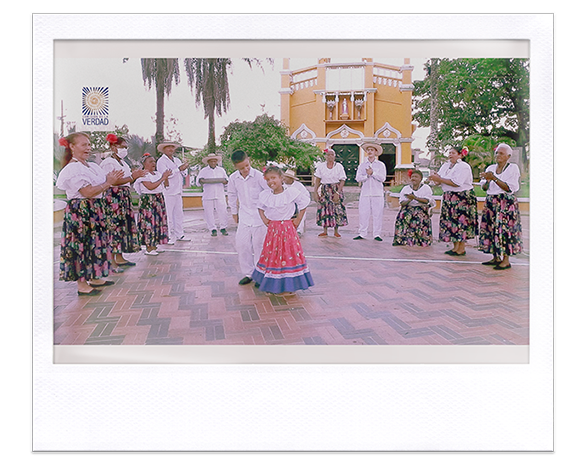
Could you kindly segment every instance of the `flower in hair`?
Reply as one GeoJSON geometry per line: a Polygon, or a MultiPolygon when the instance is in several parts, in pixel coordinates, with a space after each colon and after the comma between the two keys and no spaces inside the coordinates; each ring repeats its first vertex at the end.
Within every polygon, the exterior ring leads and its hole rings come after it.
{"type": "Polygon", "coordinates": [[[410,177],[410,179],[413,172],[413,169],[409,169],[408,172],[408,177],[410,177]]]}
{"type": "Polygon", "coordinates": [[[63,137],[59,139],[59,145],[64,147],[67,148],[69,147],[69,141],[65,138],[63,137]]]}
{"type": "Polygon", "coordinates": [[[106,136],[106,141],[107,141],[111,144],[117,144],[118,140],[118,137],[114,134],[111,133],[106,136]]]}
{"type": "Polygon", "coordinates": [[[460,154],[463,156],[466,156],[468,153],[468,149],[466,148],[464,148],[462,149],[460,154]]]}
{"type": "Polygon", "coordinates": [[[142,156],[146,157],[151,156],[151,154],[147,152],[148,153],[146,153],[142,156]]]}

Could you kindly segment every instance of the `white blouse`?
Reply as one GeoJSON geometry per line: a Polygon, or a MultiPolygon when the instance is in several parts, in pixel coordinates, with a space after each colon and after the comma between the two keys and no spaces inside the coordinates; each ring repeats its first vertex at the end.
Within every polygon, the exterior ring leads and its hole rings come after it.
{"type": "Polygon", "coordinates": [[[321,162],[316,167],[314,175],[320,179],[322,184],[337,184],[342,180],[346,180],[346,176],[344,168],[341,164],[336,162],[331,169],[328,168],[326,162],[321,162]]]}
{"type": "Polygon", "coordinates": [[[296,188],[285,188],[282,193],[276,194],[270,189],[262,191],[259,195],[258,204],[258,208],[263,210],[266,217],[270,220],[290,220],[296,211],[295,203],[299,211],[306,208],[310,202],[310,197],[309,199],[296,188]]]}
{"type": "Polygon", "coordinates": [[[165,189],[164,182],[160,183],[160,185],[152,190],[149,189],[145,186],[143,184],[144,181],[154,183],[160,180],[162,176],[162,174],[156,171],[153,173],[148,173],[144,176],[137,179],[134,184],[134,188],[136,192],[140,195],[147,194],[154,194],[163,193],[164,189],[165,189]]]}
{"type": "MultiPolygon", "coordinates": [[[[96,186],[105,183],[106,179],[106,173],[97,163],[88,162],[86,167],[82,162],[75,161],[71,161],[60,171],[56,184],[57,188],[66,192],[67,199],[81,199],[86,198],[78,191],[87,186],[96,186]]],[[[102,193],[93,197],[96,198],[102,198],[102,193]]]]}
{"type": "Polygon", "coordinates": [[[449,161],[443,164],[439,170],[438,175],[445,179],[450,180],[459,186],[455,187],[442,183],[441,185],[443,192],[452,191],[456,192],[465,191],[473,189],[473,179],[472,170],[469,164],[463,161],[459,160],[453,165],[449,161]]]}
{"type": "MultiPolygon", "coordinates": [[[[110,156],[101,161],[100,167],[104,170],[106,174],[114,170],[123,170],[123,178],[132,176],[131,168],[124,160],[118,161],[111,156],[110,156]]],[[[130,186],[130,182],[126,182],[125,184],[117,185],[115,186],[130,186]]]]}
{"type": "MultiPolygon", "coordinates": [[[[517,164],[512,163],[508,163],[500,174],[496,174],[498,164],[492,164],[486,168],[486,172],[491,172],[495,174],[495,176],[508,185],[510,189],[510,193],[514,194],[520,190],[520,170],[517,164]]],[[[489,195],[496,195],[508,192],[499,187],[495,181],[490,181],[487,193],[489,195]]],[[[485,181],[483,178],[479,185],[484,185],[485,181]]]]}
{"type": "MultiPolygon", "coordinates": [[[[428,185],[424,184],[414,191],[411,185],[405,185],[401,191],[399,200],[400,204],[405,201],[408,201],[408,198],[404,195],[413,193],[416,196],[420,198],[429,200],[427,206],[431,207],[435,207],[435,201],[433,197],[433,193],[431,188],[428,185]]],[[[407,204],[410,206],[426,206],[426,204],[421,203],[414,199],[407,204]]]]}

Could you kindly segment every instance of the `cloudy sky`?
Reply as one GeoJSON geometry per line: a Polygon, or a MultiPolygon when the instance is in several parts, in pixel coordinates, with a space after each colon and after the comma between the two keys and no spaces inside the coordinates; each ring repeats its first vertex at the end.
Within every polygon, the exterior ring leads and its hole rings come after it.
{"type": "MultiPolygon", "coordinates": [[[[127,124],[130,134],[137,134],[149,140],[155,132],[154,118],[156,107],[154,87],[150,90],[143,82],[140,58],[123,59],[116,57],[76,57],[56,57],[54,77],[55,98],[54,105],[55,110],[54,123],[55,131],[60,132],[61,101],[66,122],[76,122],[77,129],[81,129],[82,87],[109,87],[109,105],[110,125],[107,129],[127,124]]],[[[254,66],[250,68],[241,58],[233,58],[229,81],[231,103],[229,111],[223,116],[216,119],[216,132],[217,142],[225,126],[235,120],[252,120],[264,112],[280,120],[280,94],[282,59],[276,59],[272,65],[263,60],[263,69],[254,66]]],[[[165,103],[166,120],[173,116],[177,122],[176,129],[181,133],[183,145],[201,149],[207,141],[208,126],[201,107],[196,107],[194,96],[189,88],[182,60],[180,60],[180,83],[174,86],[165,103]]],[[[411,59],[414,66],[413,80],[424,79],[423,64],[426,58],[411,59]]],[[[428,129],[418,129],[414,135],[416,139],[411,147],[424,149],[428,129]]],[[[291,70],[317,63],[314,58],[291,58],[291,70]]],[[[403,64],[403,58],[373,58],[378,62],[399,66],[403,64]]],[[[362,58],[345,58],[346,62],[360,61],[362,58]]]]}

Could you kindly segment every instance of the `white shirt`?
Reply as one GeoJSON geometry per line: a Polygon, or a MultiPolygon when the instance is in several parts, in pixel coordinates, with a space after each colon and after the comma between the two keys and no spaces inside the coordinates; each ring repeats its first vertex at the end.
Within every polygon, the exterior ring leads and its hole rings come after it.
{"type": "Polygon", "coordinates": [[[164,189],[164,182],[160,183],[155,189],[151,190],[142,184],[144,181],[154,183],[160,180],[163,175],[159,172],[155,171],[154,173],[146,173],[146,175],[137,179],[134,183],[134,188],[136,192],[140,195],[147,194],[154,194],[163,193],[164,189]]]}
{"type": "Polygon", "coordinates": [[[172,175],[170,175],[168,179],[169,183],[168,187],[164,189],[164,194],[169,195],[181,195],[183,186],[183,178],[185,178],[187,174],[187,169],[180,171],[179,168],[182,164],[181,160],[174,155],[171,161],[167,155],[164,154],[157,160],[156,171],[163,173],[168,169],[172,171],[172,175]]]}
{"type": "Polygon", "coordinates": [[[314,175],[320,179],[322,184],[337,184],[342,180],[346,180],[346,175],[342,164],[335,162],[332,168],[330,169],[326,166],[326,161],[319,163],[316,167],[314,175]]]}
{"type": "Polygon", "coordinates": [[[217,166],[213,169],[209,166],[205,166],[199,173],[196,182],[197,186],[203,186],[202,200],[225,199],[224,183],[209,183],[201,184],[199,179],[211,179],[222,178],[227,180],[228,176],[224,168],[217,166]]]}
{"type": "Polygon", "coordinates": [[[445,179],[450,180],[459,186],[455,187],[442,183],[441,185],[443,192],[452,191],[456,192],[465,191],[473,189],[473,179],[472,170],[469,164],[459,159],[455,164],[451,164],[449,161],[443,164],[439,170],[438,175],[445,179]]]}
{"type": "MultiPolygon", "coordinates": [[[[102,168],[96,163],[88,162],[86,167],[82,162],[75,161],[71,161],[60,171],[56,184],[57,188],[66,192],[67,199],[79,199],[86,198],[78,191],[87,186],[96,186],[105,183],[106,179],[106,174],[102,168]]],[[[102,193],[93,197],[96,198],[102,198],[102,193]]]]}
{"type": "Polygon", "coordinates": [[[433,198],[433,191],[428,185],[424,184],[414,191],[411,185],[405,185],[400,192],[400,196],[399,201],[401,203],[409,200],[405,195],[414,193],[417,197],[424,199],[428,199],[430,201],[427,205],[420,202],[416,200],[412,200],[407,204],[410,206],[418,206],[422,205],[431,207],[435,206],[435,201],[433,198]]]}
{"type": "Polygon", "coordinates": [[[311,200],[311,196],[309,191],[308,190],[300,181],[295,180],[294,179],[292,184],[285,184],[285,187],[294,188],[300,191],[302,195],[303,195],[307,198],[309,202],[308,204],[309,204],[311,200]]]}
{"type": "Polygon", "coordinates": [[[384,188],[383,183],[386,178],[386,168],[384,163],[376,159],[371,163],[367,159],[359,165],[356,174],[356,181],[362,183],[360,195],[363,196],[384,196],[384,188]],[[370,166],[373,171],[373,175],[369,176],[366,171],[370,166]]]}
{"type": "Polygon", "coordinates": [[[294,214],[297,206],[299,211],[306,208],[310,202],[297,188],[285,188],[282,193],[276,194],[270,189],[262,191],[259,195],[258,208],[263,210],[266,217],[270,220],[290,220],[294,214]]]}
{"type": "MultiPolygon", "coordinates": [[[[115,170],[123,170],[123,178],[130,177],[132,174],[130,166],[123,160],[118,161],[110,155],[101,162],[100,167],[104,170],[106,174],[111,172],[115,170]]],[[[130,186],[130,180],[124,184],[120,185],[115,186],[130,186]]]]}
{"type": "MultiPolygon", "coordinates": [[[[520,188],[520,170],[517,164],[512,163],[508,163],[500,174],[496,174],[497,164],[490,165],[486,168],[486,172],[491,172],[495,174],[495,176],[508,185],[510,189],[510,193],[515,194],[520,188]]],[[[489,195],[496,195],[507,192],[498,186],[496,182],[490,181],[487,193],[489,195]]],[[[485,181],[483,178],[479,185],[484,185],[485,181]]]]}
{"type": "Polygon", "coordinates": [[[229,176],[228,191],[228,201],[232,215],[238,214],[239,223],[250,226],[260,226],[264,224],[258,212],[258,198],[261,191],[266,190],[270,190],[261,172],[251,167],[249,174],[244,179],[238,170],[229,176]]]}

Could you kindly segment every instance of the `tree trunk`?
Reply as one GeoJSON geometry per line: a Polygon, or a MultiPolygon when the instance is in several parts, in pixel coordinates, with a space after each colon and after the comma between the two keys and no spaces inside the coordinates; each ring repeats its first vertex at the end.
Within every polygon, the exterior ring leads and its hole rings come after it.
{"type": "Polygon", "coordinates": [[[208,139],[208,149],[210,153],[215,153],[216,149],[215,134],[215,117],[213,112],[211,112],[208,117],[208,124],[209,128],[208,139]]]}
{"type": "Polygon", "coordinates": [[[157,108],[156,115],[156,132],[155,137],[156,143],[156,147],[164,141],[164,90],[162,82],[156,81],[156,104],[157,108]]]}

